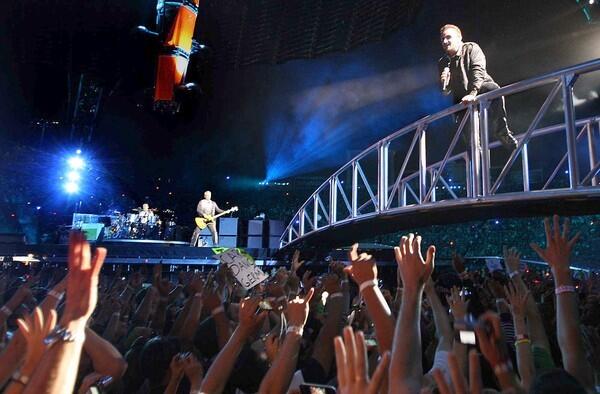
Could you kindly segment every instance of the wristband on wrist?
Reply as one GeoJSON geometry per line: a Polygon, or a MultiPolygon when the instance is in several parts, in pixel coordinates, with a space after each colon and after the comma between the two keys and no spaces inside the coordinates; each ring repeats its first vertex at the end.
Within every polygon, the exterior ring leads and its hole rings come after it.
{"type": "Polygon", "coordinates": [[[350,282],[346,279],[342,280],[341,283],[340,281],[341,285],[347,284],[350,282]]]}
{"type": "Polygon", "coordinates": [[[291,325],[287,327],[286,333],[294,333],[300,336],[300,338],[303,334],[303,327],[301,326],[295,326],[291,325]]]}
{"type": "Polygon", "coordinates": [[[493,367],[494,373],[497,375],[501,375],[499,374],[506,373],[512,371],[512,366],[510,362],[508,361],[506,362],[502,362],[493,367]]]}
{"type": "Polygon", "coordinates": [[[279,297],[275,300],[278,301],[276,302],[287,301],[287,296],[284,295],[279,297]]]}
{"type": "Polygon", "coordinates": [[[62,298],[64,294],[63,292],[58,292],[52,289],[49,291],[48,291],[47,295],[52,297],[60,301],[62,298]]]}
{"type": "Polygon", "coordinates": [[[529,336],[526,334],[517,334],[516,336],[516,340],[520,340],[529,339],[529,336]]]}
{"type": "Polygon", "coordinates": [[[25,386],[29,383],[30,378],[28,376],[24,375],[23,375],[18,371],[16,371],[12,374],[11,379],[12,380],[25,386]]]}
{"type": "Polygon", "coordinates": [[[214,316],[220,313],[224,313],[225,310],[223,305],[221,305],[215,308],[211,311],[211,315],[214,316]]]}
{"type": "Polygon", "coordinates": [[[524,339],[519,339],[515,341],[515,347],[521,344],[531,344],[531,343],[530,339],[526,339],[528,338],[524,339]]]}
{"type": "Polygon", "coordinates": [[[555,292],[556,296],[557,295],[565,293],[574,293],[575,291],[575,287],[573,286],[566,285],[563,285],[556,287],[555,292]]]}
{"type": "Polygon", "coordinates": [[[359,292],[361,293],[367,288],[371,287],[375,287],[377,286],[377,282],[374,278],[373,280],[366,281],[359,285],[359,292]]]}
{"type": "Polygon", "coordinates": [[[5,305],[0,308],[0,312],[2,312],[7,318],[11,316],[13,312],[8,306],[5,305]]]}
{"type": "Polygon", "coordinates": [[[330,299],[343,297],[343,293],[341,292],[335,292],[337,293],[333,293],[328,296],[329,299],[330,297],[330,299]]]}
{"type": "Polygon", "coordinates": [[[513,271],[509,273],[509,276],[511,279],[519,275],[521,273],[517,270],[515,271],[513,271]]]}

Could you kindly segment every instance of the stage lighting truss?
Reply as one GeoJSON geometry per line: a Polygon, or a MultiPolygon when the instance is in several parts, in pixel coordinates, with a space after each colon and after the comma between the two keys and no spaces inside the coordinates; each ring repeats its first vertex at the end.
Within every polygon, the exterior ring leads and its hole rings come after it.
{"type": "Polygon", "coordinates": [[[175,99],[175,89],[185,84],[185,78],[193,43],[193,37],[198,11],[199,0],[171,1],[167,2],[159,0],[157,6],[157,18],[159,30],[158,34],[161,39],[161,47],[158,60],[154,94],[154,107],[158,110],[173,112],[178,112],[179,105],[175,99]]]}

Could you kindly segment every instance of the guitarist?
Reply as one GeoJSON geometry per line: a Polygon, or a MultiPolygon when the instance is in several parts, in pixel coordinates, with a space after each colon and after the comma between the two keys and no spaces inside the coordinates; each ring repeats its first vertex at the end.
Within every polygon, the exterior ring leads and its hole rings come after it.
{"type": "MultiPolygon", "coordinates": [[[[205,214],[211,217],[215,216],[217,214],[224,212],[224,210],[220,209],[217,204],[213,201],[211,199],[212,196],[211,191],[204,191],[204,198],[200,200],[197,206],[197,212],[200,217],[204,217],[205,214]]],[[[218,235],[215,222],[213,221],[206,224],[212,235],[213,246],[218,246],[218,235]]],[[[196,227],[192,236],[191,246],[196,246],[201,232],[200,228],[196,227]]]]}

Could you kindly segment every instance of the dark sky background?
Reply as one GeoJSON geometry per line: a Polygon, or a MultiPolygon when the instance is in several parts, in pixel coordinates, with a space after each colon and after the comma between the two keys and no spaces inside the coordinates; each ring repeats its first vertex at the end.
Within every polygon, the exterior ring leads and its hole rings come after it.
{"type": "MultiPolygon", "coordinates": [[[[211,69],[202,76],[201,85],[207,93],[182,115],[170,118],[153,113],[149,105],[155,62],[152,51],[128,33],[135,25],[152,25],[155,2],[142,0],[78,2],[72,0],[24,1],[3,2],[0,12],[0,144],[28,144],[48,153],[60,152],[77,143],[64,138],[69,132],[59,128],[46,135],[45,143],[39,147],[40,130],[30,123],[39,118],[64,121],[79,71],[92,71],[105,88],[95,135],[83,148],[106,166],[110,180],[143,196],[155,193],[156,178],[172,179],[172,191],[195,196],[208,187],[227,195],[235,194],[234,182],[286,179],[299,175],[317,173],[327,174],[373,142],[415,120],[452,104],[438,92],[436,62],[441,53],[438,29],[446,22],[461,26],[465,40],[479,42],[487,56],[489,73],[502,85],[600,57],[600,24],[589,24],[574,0],[442,1],[424,0],[414,21],[379,42],[367,44],[344,53],[333,53],[314,59],[293,60],[282,64],[251,65],[240,69],[211,69]],[[225,182],[225,175],[232,176],[232,183],[225,182]]],[[[583,99],[590,97],[588,106],[600,106],[592,91],[598,91],[598,75],[578,95],[583,99]]]]}

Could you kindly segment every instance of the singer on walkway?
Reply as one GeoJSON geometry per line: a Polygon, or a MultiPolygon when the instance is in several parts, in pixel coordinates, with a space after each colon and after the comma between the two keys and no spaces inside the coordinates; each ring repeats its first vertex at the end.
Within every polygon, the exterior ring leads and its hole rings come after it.
{"type": "MultiPolygon", "coordinates": [[[[480,46],[473,42],[463,42],[461,30],[456,25],[446,24],[440,30],[440,39],[445,54],[438,63],[443,94],[452,94],[454,103],[461,102],[467,104],[473,102],[478,94],[482,94],[500,88],[486,71],[486,58],[480,46]]],[[[507,149],[512,150],[516,148],[517,142],[508,126],[504,98],[502,97],[491,101],[489,111],[489,128],[507,149]]]]}

